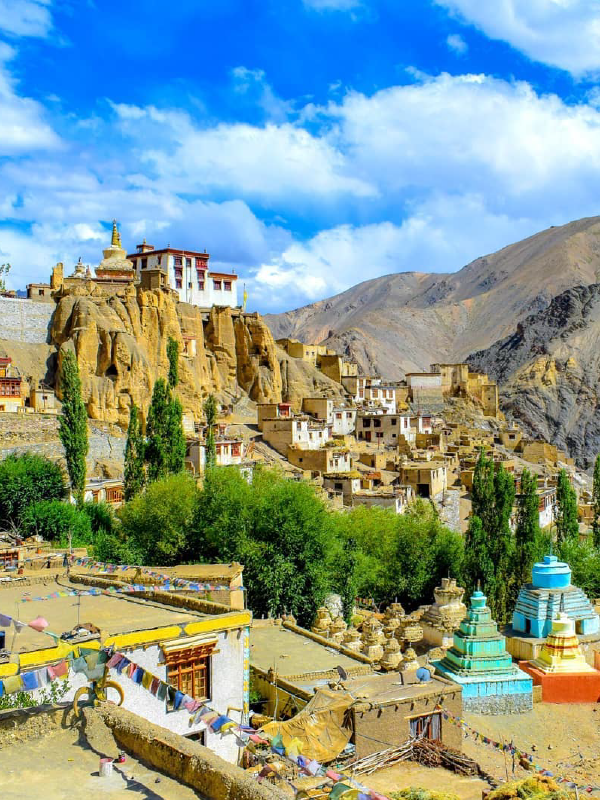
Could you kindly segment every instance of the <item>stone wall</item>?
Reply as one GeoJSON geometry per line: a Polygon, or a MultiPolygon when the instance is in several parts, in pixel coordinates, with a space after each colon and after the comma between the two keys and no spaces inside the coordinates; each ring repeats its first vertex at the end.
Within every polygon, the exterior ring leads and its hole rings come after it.
{"type": "Polygon", "coordinates": [[[502,714],[523,713],[529,711],[533,708],[533,699],[531,693],[523,693],[521,694],[502,695],[483,697],[477,697],[471,698],[463,697],[463,704],[464,710],[472,713],[476,713],[494,715],[502,714]]]}
{"type": "Polygon", "coordinates": [[[165,774],[192,787],[206,797],[216,800],[283,800],[287,795],[266,783],[260,784],[238,767],[229,764],[201,745],[150,723],[122,708],[105,705],[95,710],[85,709],[86,716],[98,714],[109,728],[119,746],[165,774]]]}
{"type": "Polygon", "coordinates": [[[53,733],[65,727],[66,723],[73,719],[72,708],[71,704],[63,704],[55,706],[39,706],[32,708],[0,711],[0,750],[5,747],[53,733]]]}
{"type": "Polygon", "coordinates": [[[2,323],[2,338],[22,343],[43,344],[48,343],[51,320],[55,309],[55,303],[36,302],[31,300],[0,297],[0,319],[2,323]]]}

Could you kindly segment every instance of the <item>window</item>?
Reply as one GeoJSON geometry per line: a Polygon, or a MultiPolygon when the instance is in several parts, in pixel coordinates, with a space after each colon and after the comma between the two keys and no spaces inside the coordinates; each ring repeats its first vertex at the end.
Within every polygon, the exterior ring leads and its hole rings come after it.
{"type": "Polygon", "coordinates": [[[369,419],[363,419],[362,422],[363,428],[370,428],[371,424],[371,420],[369,419]]]}
{"type": "Polygon", "coordinates": [[[219,291],[220,291],[222,287],[222,283],[221,280],[213,280],[213,289],[219,291]]]}
{"type": "Polygon", "coordinates": [[[160,267],[162,260],[162,255],[158,255],[157,259],[157,263],[160,267]]]}
{"type": "Polygon", "coordinates": [[[204,281],[202,280],[198,280],[198,288],[200,291],[204,291],[204,281]]]}
{"type": "Polygon", "coordinates": [[[341,420],[342,418],[342,413],[340,413],[336,412],[336,419],[341,420]]]}
{"type": "Polygon", "coordinates": [[[374,427],[376,428],[380,428],[381,426],[381,420],[379,419],[375,419],[374,422],[374,427]]]}
{"type": "Polygon", "coordinates": [[[177,289],[181,289],[182,287],[182,282],[181,278],[176,278],[175,283],[175,285],[177,289]]]}
{"type": "Polygon", "coordinates": [[[167,684],[197,700],[205,700],[210,698],[210,658],[213,648],[212,644],[207,646],[172,651],[165,654],[167,669],[167,684]]]}
{"type": "Polygon", "coordinates": [[[186,258],[185,260],[186,264],[186,268],[191,268],[192,262],[191,258],[186,258]]]}
{"type": "Polygon", "coordinates": [[[188,282],[188,288],[191,289],[192,289],[192,282],[190,282],[192,281],[188,282]]]}
{"type": "Polygon", "coordinates": [[[352,412],[346,412],[346,417],[347,419],[351,419],[352,417],[352,412]]]}
{"type": "Polygon", "coordinates": [[[183,262],[182,261],[182,257],[180,256],[175,256],[174,259],[174,264],[177,268],[177,266],[182,267],[183,262]]]}
{"type": "Polygon", "coordinates": [[[196,256],[195,261],[195,265],[197,269],[204,269],[206,268],[206,264],[202,259],[196,256]]]}
{"type": "Polygon", "coordinates": [[[232,289],[232,285],[231,281],[224,281],[224,283],[223,287],[225,291],[231,291],[232,289]]]}

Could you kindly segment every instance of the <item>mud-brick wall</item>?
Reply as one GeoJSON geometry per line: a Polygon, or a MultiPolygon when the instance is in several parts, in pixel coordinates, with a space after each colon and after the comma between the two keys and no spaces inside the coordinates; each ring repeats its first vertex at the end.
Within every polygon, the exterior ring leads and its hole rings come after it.
{"type": "Polygon", "coordinates": [[[48,342],[50,324],[55,307],[55,303],[38,302],[31,300],[0,297],[0,338],[17,342],[37,344],[44,344],[48,342]]]}

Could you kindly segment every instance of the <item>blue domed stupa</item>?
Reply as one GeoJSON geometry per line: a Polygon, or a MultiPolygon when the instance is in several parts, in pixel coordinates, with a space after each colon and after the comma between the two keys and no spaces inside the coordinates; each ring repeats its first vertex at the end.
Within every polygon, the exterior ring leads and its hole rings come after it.
{"type": "Polygon", "coordinates": [[[545,639],[552,630],[552,623],[562,609],[575,624],[576,633],[581,636],[597,634],[600,630],[600,620],[591,603],[583,591],[571,584],[571,570],[567,563],[559,561],[555,555],[546,555],[543,561],[535,564],[532,570],[532,583],[524,585],[520,590],[512,619],[512,634],[517,637],[523,635],[534,638],[545,639]]]}
{"type": "Polygon", "coordinates": [[[467,614],[454,634],[454,643],[443,659],[432,663],[439,675],[462,686],[463,709],[479,713],[498,714],[526,711],[532,709],[532,679],[515,665],[506,649],[505,637],[500,633],[487,605],[485,595],[479,589],[473,593],[467,614]]]}

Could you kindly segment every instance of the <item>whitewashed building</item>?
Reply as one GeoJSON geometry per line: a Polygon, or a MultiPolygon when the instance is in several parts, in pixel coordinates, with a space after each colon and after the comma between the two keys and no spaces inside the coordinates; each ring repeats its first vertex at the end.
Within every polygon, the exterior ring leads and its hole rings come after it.
{"type": "Polygon", "coordinates": [[[126,256],[134,265],[138,279],[145,270],[159,269],[167,274],[169,286],[179,294],[179,301],[206,308],[213,305],[234,307],[238,306],[237,285],[238,276],[233,273],[216,272],[209,269],[209,253],[185,250],[168,247],[157,251],[145,241],[136,247],[136,253],[126,256]]]}

